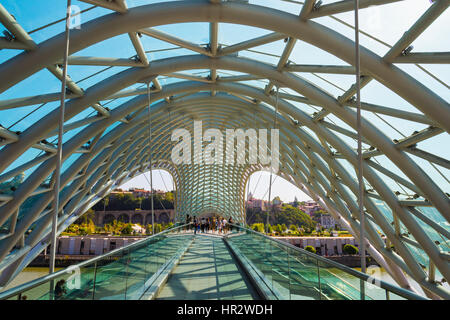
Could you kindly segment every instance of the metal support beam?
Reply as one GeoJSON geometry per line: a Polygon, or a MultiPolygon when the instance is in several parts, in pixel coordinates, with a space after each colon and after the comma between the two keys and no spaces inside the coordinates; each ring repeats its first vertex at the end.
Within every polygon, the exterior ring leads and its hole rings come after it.
{"type": "Polygon", "coordinates": [[[423,64],[450,64],[450,52],[431,52],[427,53],[412,53],[404,55],[400,55],[393,59],[392,63],[400,63],[423,64]]]}
{"type": "MultiPolygon", "coordinates": [[[[352,11],[354,8],[354,4],[353,0],[345,0],[336,2],[321,6],[316,10],[312,11],[308,16],[309,19],[321,17],[340,13],[352,11]]],[[[401,1],[403,0],[360,0],[360,4],[359,8],[361,9],[366,8],[372,6],[382,5],[395,2],[401,1]]]]}
{"type": "MultiPolygon", "coordinates": [[[[282,71],[285,67],[288,61],[290,55],[297,41],[297,39],[291,37],[290,36],[281,56],[277,65],[277,70],[282,71]]],[[[272,89],[274,85],[274,84],[271,80],[267,86],[266,85],[265,92],[267,94],[269,94],[272,89]]]]}
{"type": "Polygon", "coordinates": [[[149,28],[139,30],[141,33],[163,41],[170,43],[195,52],[208,56],[212,56],[212,53],[204,48],[198,45],[176,37],[155,29],[149,28]]]}
{"type": "Polygon", "coordinates": [[[68,65],[77,65],[100,66],[116,66],[135,67],[144,66],[148,64],[147,60],[147,64],[137,61],[131,59],[113,58],[87,57],[77,56],[70,56],[68,60],[68,65]]]}
{"type": "Polygon", "coordinates": [[[314,9],[315,4],[316,0],[306,0],[303,5],[302,9],[300,13],[300,19],[305,20],[307,20],[309,16],[314,9]]]}
{"type": "Polygon", "coordinates": [[[149,64],[149,62],[145,52],[145,50],[139,38],[139,37],[138,33],[132,32],[128,33],[128,34],[133,45],[136,51],[139,58],[139,60],[144,66],[148,66],[149,64]]]}
{"type": "Polygon", "coordinates": [[[6,48],[9,42],[11,45],[10,49],[14,49],[35,50],[37,46],[32,39],[9,12],[0,4],[0,21],[2,25],[12,33],[14,37],[13,41],[8,41],[3,39],[0,43],[0,48],[2,48],[2,44],[6,46],[6,48]]]}
{"type": "Polygon", "coordinates": [[[266,35],[249,40],[239,43],[232,45],[230,45],[220,49],[216,55],[221,56],[229,55],[255,47],[280,40],[286,38],[286,35],[275,32],[266,35]]]}
{"type": "MultiPolygon", "coordinates": [[[[69,202],[71,210],[88,207],[94,199],[136,173],[133,168],[143,168],[145,149],[142,144],[132,145],[128,151],[116,147],[132,143],[119,138],[147,126],[142,119],[142,89],[126,89],[142,79],[153,78],[156,105],[154,122],[157,134],[150,149],[156,157],[168,158],[170,149],[166,136],[172,128],[190,124],[190,117],[207,120],[208,125],[223,125],[228,119],[231,125],[246,125],[255,111],[253,105],[258,101],[258,116],[263,124],[267,122],[267,104],[272,105],[273,95],[264,95],[260,89],[229,82],[268,79],[271,86],[280,85],[295,93],[279,94],[280,98],[323,107],[322,117],[329,112],[346,124],[339,126],[321,121],[314,122],[302,109],[280,100],[280,110],[284,163],[280,175],[290,179],[307,178],[304,182],[323,197],[328,207],[344,211],[343,216],[355,214],[357,187],[353,176],[331,154],[331,146],[352,165],[356,165],[356,152],[329,129],[335,129],[348,136],[356,136],[349,128],[356,129],[355,103],[347,100],[356,91],[356,86],[337,99],[292,72],[340,71],[346,74],[355,68],[348,66],[286,66],[290,52],[283,54],[276,67],[253,60],[221,55],[218,47],[214,59],[195,55],[152,61],[151,66],[130,68],[87,89],[85,93],[79,88],[80,98],[71,100],[66,120],[78,115],[92,105],[102,113],[102,117],[79,120],[65,125],[64,129],[74,129],[84,123],[88,125],[64,144],[64,159],[77,152],[89,152],[81,155],[62,180],[64,196],[61,207],[69,202]],[[138,96],[109,111],[96,102],[133,94],[138,96]],[[156,77],[162,73],[196,82],[182,81],[161,87],[156,77]],[[213,74],[218,69],[234,71],[244,75],[228,77],[218,82],[213,74]],[[211,80],[186,73],[194,69],[211,70],[211,80]],[[96,148],[83,149],[82,144],[97,136],[96,148]],[[113,125],[110,141],[99,137],[113,125]],[[207,101],[199,91],[218,92],[207,101]],[[168,108],[173,111],[174,120],[167,121],[168,108]],[[106,159],[102,150],[114,150],[106,159]],[[299,167],[305,171],[295,175],[299,167]]],[[[423,225],[408,213],[410,207],[423,205],[437,208],[448,221],[448,198],[441,188],[406,152],[415,152],[423,158],[448,168],[448,161],[411,146],[448,130],[448,104],[394,65],[398,55],[382,60],[374,53],[361,47],[361,61],[368,76],[361,79],[361,86],[369,82],[372,76],[423,112],[423,114],[403,111],[376,105],[362,103],[360,108],[432,126],[394,143],[377,127],[363,119],[361,142],[365,141],[375,148],[363,156],[385,155],[406,179],[369,160],[363,161],[364,177],[374,190],[363,195],[369,218],[365,227],[368,239],[378,244],[378,235],[371,235],[372,223],[377,223],[393,243],[399,255],[377,247],[378,251],[399,265],[423,286],[425,277],[403,241],[423,249],[440,272],[448,276],[447,261],[424,230],[423,225]],[[428,200],[400,200],[380,177],[378,171],[428,200]],[[382,199],[394,213],[397,236],[373,200],[382,199]],[[416,240],[402,239],[398,236],[400,223],[407,228],[416,240]]],[[[152,5],[131,8],[125,15],[113,14],[89,22],[73,35],[73,53],[116,35],[168,23],[200,21],[212,24],[225,23],[242,23],[257,27],[266,27],[274,32],[259,42],[276,35],[304,41],[333,54],[352,65],[354,43],[314,21],[305,21],[290,14],[262,7],[229,3],[221,5],[193,1],[152,5]]],[[[7,202],[0,206],[0,221],[12,217],[23,202],[32,195],[42,193],[42,198],[17,221],[16,234],[6,238],[0,243],[0,256],[4,257],[32,223],[38,222],[39,226],[48,227],[52,216],[46,208],[52,199],[48,189],[39,187],[55,166],[48,154],[45,161],[41,159],[24,164],[23,169],[40,164],[11,196],[1,195],[7,202]]],[[[0,151],[2,170],[6,168],[31,147],[55,152],[55,147],[38,142],[50,134],[55,134],[56,112],[50,113],[18,135],[6,130],[1,132],[9,137],[0,142],[6,144],[0,151]]],[[[0,88],[5,88],[39,69],[56,63],[62,42],[56,38],[43,43],[32,53],[23,53],[0,66],[0,88]]],[[[184,198],[179,207],[181,215],[191,209],[196,215],[211,206],[207,188],[208,172],[200,167],[181,171],[180,189],[202,194],[205,198],[184,198]]],[[[227,213],[237,209],[243,198],[240,193],[241,171],[234,169],[221,171],[224,195],[217,207],[227,213]]],[[[23,248],[6,256],[11,261],[34,246],[43,231],[37,229],[21,244],[23,248]]],[[[51,98],[47,96],[20,98],[12,102],[11,106],[51,98]]],[[[212,33],[209,50],[191,43],[203,55],[211,57],[216,35],[212,33]]],[[[439,293],[436,283],[429,283],[427,288],[439,293]]],[[[344,8],[350,1],[329,4],[344,8]]],[[[312,10],[314,1],[306,1],[305,6],[312,10]]],[[[10,171],[2,174],[1,179],[19,171],[10,171]]],[[[428,24],[432,18],[428,12],[423,23],[428,24]]],[[[406,53],[399,59],[406,59],[415,55],[406,53]]],[[[418,34],[408,34],[408,42],[418,34]]],[[[421,220],[437,229],[422,216],[421,220]]],[[[253,39],[246,43],[254,45],[257,41],[253,39]]],[[[66,82],[68,77],[59,75],[66,82]]],[[[360,0],[363,6],[369,2],[360,0]]],[[[418,25],[419,35],[423,27],[418,25]]],[[[67,218],[65,211],[61,221],[67,218]]],[[[310,12],[320,11],[324,6],[310,12]]]]}
{"type": "Polygon", "coordinates": [[[105,8],[122,13],[126,13],[128,9],[125,0],[79,0],[81,1],[105,8]]]}
{"type": "Polygon", "coordinates": [[[441,157],[435,155],[415,147],[411,147],[409,148],[405,148],[405,151],[414,155],[421,158],[434,163],[445,168],[450,170],[450,161],[441,157]]]}
{"type": "Polygon", "coordinates": [[[295,72],[318,73],[341,74],[355,74],[355,68],[352,66],[346,66],[334,65],[336,66],[328,65],[330,66],[324,65],[307,65],[291,64],[284,67],[283,71],[291,72],[295,72]]]}

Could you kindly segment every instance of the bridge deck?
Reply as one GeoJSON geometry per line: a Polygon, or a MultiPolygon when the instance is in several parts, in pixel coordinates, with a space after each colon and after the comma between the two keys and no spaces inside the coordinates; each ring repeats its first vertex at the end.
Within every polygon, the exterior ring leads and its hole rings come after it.
{"type": "Polygon", "coordinates": [[[209,299],[218,300],[230,300],[235,299],[248,300],[257,299],[258,295],[242,272],[221,238],[217,237],[201,235],[197,235],[193,243],[181,260],[178,266],[174,269],[167,282],[158,295],[157,299],[203,300],[209,299]]]}

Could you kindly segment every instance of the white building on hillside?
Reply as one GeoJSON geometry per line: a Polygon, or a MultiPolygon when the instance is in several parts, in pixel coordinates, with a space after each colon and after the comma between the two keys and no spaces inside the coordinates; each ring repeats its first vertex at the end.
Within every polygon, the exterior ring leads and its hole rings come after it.
{"type": "Polygon", "coordinates": [[[320,225],[324,227],[326,229],[335,228],[335,226],[337,223],[336,221],[331,215],[327,214],[322,214],[320,217],[320,225]]]}

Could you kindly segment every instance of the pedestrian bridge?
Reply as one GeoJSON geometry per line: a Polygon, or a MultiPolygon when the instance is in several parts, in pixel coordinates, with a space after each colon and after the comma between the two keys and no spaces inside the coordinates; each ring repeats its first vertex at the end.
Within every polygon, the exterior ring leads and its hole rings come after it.
{"type": "Polygon", "coordinates": [[[21,285],[1,293],[0,299],[17,300],[137,300],[169,299],[186,300],[233,300],[372,300],[403,299],[427,299],[410,291],[379,280],[317,255],[235,224],[227,234],[205,233],[194,234],[189,224],[173,228],[79,264],[21,285]]]}
{"type": "MultiPolygon", "coordinates": [[[[269,169],[319,203],[339,224],[357,239],[363,256],[366,252],[385,269],[400,287],[420,293],[414,285],[432,299],[450,299],[450,148],[450,113],[448,88],[449,42],[442,40],[442,30],[448,30],[448,0],[414,1],[384,0],[359,1],[347,0],[183,0],[79,0],[71,7],[71,1],[30,1],[2,0],[0,6],[0,233],[0,290],[4,288],[50,244],[55,257],[56,237],[114,189],[149,171],[149,190],[153,189],[152,170],[166,170],[173,176],[175,222],[213,212],[244,225],[246,221],[245,201],[253,173],[269,169]],[[360,11],[376,10],[380,22],[373,31],[356,23],[360,11]],[[225,132],[241,130],[266,151],[258,154],[236,137],[227,141],[225,132]]],[[[225,295],[218,267],[229,263],[210,254],[201,259],[201,253],[219,248],[240,274],[265,298],[290,299],[368,299],[380,291],[380,298],[396,298],[400,291],[367,287],[365,295],[359,289],[368,277],[347,269],[345,280],[335,276],[334,270],[343,267],[241,228],[222,238],[198,236],[175,229],[78,266],[80,283],[64,295],[69,299],[131,299],[169,297],[170,292],[180,294],[203,280],[201,295],[225,295]],[[194,276],[200,265],[187,263],[197,252],[207,272],[194,276]]],[[[22,288],[11,298],[50,299],[49,284],[67,276],[65,270],[22,288]]],[[[272,178],[267,193],[271,203],[272,178]]],[[[371,19],[360,19],[372,27],[371,19]]]]}

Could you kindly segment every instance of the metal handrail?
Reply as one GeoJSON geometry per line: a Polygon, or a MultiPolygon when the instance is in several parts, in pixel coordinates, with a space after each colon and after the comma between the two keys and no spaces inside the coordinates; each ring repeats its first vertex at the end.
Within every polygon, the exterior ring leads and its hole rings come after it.
{"type": "MultiPolygon", "coordinates": [[[[338,269],[354,276],[365,282],[371,277],[368,275],[336,262],[315,254],[286,242],[280,240],[266,235],[256,231],[249,229],[239,225],[233,224],[228,224],[238,228],[250,232],[274,242],[282,245],[308,256],[319,261],[327,264],[338,269]]],[[[374,285],[378,286],[397,295],[410,300],[430,300],[427,298],[419,295],[413,292],[396,286],[381,280],[377,279],[378,280],[376,284],[374,282],[374,285]]]]}
{"type": "Polygon", "coordinates": [[[163,231],[142,239],[134,242],[126,246],[116,249],[104,254],[82,262],[78,264],[72,265],[66,268],[51,274],[46,275],[42,277],[36,279],[20,285],[0,293],[0,300],[4,300],[21,293],[21,292],[30,290],[40,285],[55,279],[64,274],[70,271],[86,266],[104,259],[108,257],[137,246],[146,242],[150,241],[155,238],[160,236],[174,231],[175,230],[183,228],[193,223],[189,223],[179,226],[170,228],[163,231]]]}

